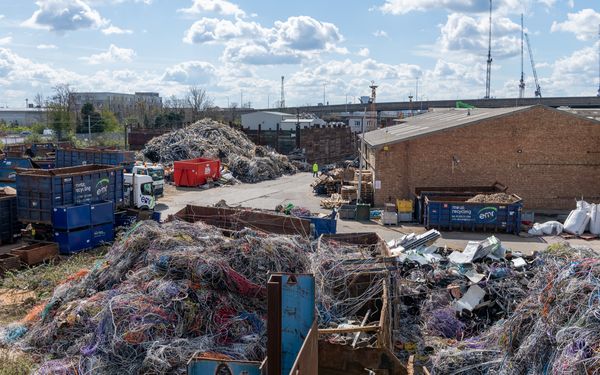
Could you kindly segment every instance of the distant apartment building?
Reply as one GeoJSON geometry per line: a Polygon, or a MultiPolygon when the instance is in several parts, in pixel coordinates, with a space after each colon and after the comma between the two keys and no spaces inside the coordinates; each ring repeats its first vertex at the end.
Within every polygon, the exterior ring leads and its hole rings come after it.
{"type": "Polygon", "coordinates": [[[73,99],[75,110],[79,112],[85,103],[91,103],[96,110],[109,110],[114,113],[117,118],[121,121],[127,117],[133,116],[142,121],[144,116],[155,113],[162,108],[162,99],[157,92],[138,92],[132,94],[105,92],[78,92],[73,94],[73,99]]]}

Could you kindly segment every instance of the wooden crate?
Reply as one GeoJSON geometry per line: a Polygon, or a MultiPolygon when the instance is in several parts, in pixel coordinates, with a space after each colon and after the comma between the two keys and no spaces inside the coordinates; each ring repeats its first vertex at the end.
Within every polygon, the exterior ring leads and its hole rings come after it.
{"type": "Polygon", "coordinates": [[[11,251],[12,254],[19,257],[22,262],[28,265],[33,265],[41,263],[45,261],[50,260],[58,256],[58,244],[54,243],[39,242],[18,248],[11,251]]]}
{"type": "Polygon", "coordinates": [[[7,271],[19,268],[20,266],[20,261],[18,257],[12,254],[0,254],[0,275],[4,275],[7,271]]]}

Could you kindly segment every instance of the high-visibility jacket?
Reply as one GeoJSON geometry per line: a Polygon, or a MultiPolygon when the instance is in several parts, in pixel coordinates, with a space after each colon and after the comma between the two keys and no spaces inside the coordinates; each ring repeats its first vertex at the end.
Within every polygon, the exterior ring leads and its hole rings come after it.
{"type": "Polygon", "coordinates": [[[318,172],[318,165],[319,164],[315,163],[313,165],[313,172],[318,172]]]}

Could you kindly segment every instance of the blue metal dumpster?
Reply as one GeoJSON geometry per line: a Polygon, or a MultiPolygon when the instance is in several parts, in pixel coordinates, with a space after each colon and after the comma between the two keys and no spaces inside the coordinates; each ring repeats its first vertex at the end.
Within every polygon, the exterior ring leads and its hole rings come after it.
{"type": "Polygon", "coordinates": [[[475,230],[490,231],[512,233],[518,235],[520,231],[523,202],[521,198],[513,194],[514,202],[509,204],[497,203],[471,203],[465,201],[471,198],[446,196],[438,197],[425,197],[425,226],[429,229],[434,228],[440,230],[442,229],[463,231],[468,230],[475,230]]]}
{"type": "Polygon", "coordinates": [[[67,255],[74,254],[90,248],[92,247],[91,238],[91,230],[87,228],[73,231],[55,231],[54,236],[55,241],[58,243],[60,253],[67,255]]]}
{"type": "Polygon", "coordinates": [[[58,206],[53,209],[52,216],[52,223],[55,230],[73,230],[79,228],[91,226],[91,221],[90,204],[83,204],[81,205],[74,205],[58,206]]]}
{"type": "Polygon", "coordinates": [[[135,153],[130,151],[114,150],[80,149],[58,149],[55,156],[56,162],[55,166],[59,168],[94,164],[101,165],[121,166],[129,170],[130,170],[135,162],[135,153]]]}
{"type": "Polygon", "coordinates": [[[16,238],[20,237],[20,232],[21,226],[17,219],[17,198],[13,195],[6,195],[0,194],[0,245],[4,244],[15,243],[16,238]]]}
{"type": "Polygon", "coordinates": [[[17,215],[20,222],[52,225],[52,213],[54,208],[58,206],[73,205],[111,201],[118,207],[123,205],[124,194],[123,179],[123,169],[119,167],[92,165],[76,167],[47,170],[36,169],[30,170],[19,170],[17,174],[17,204],[18,210],[17,215]]]}

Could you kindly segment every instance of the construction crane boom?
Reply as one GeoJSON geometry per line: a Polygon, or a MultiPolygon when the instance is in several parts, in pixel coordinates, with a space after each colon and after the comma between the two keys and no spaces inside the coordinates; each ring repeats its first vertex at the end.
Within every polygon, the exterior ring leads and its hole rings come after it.
{"type": "Polygon", "coordinates": [[[525,91],[524,70],[524,40],[523,42],[524,37],[523,16],[523,14],[521,14],[521,65],[521,75],[519,85],[519,98],[523,98],[524,96],[525,91]]]}
{"type": "Polygon", "coordinates": [[[535,97],[542,97],[541,92],[541,88],[539,84],[537,73],[535,66],[534,58],[533,56],[529,38],[527,33],[524,33],[525,39],[527,44],[529,56],[531,61],[531,64],[535,82],[535,97]]]}
{"type": "Polygon", "coordinates": [[[492,61],[491,52],[492,30],[492,0],[490,0],[489,23],[489,29],[488,52],[487,64],[486,77],[486,90],[485,99],[489,99],[491,92],[491,67],[492,61]]]}

